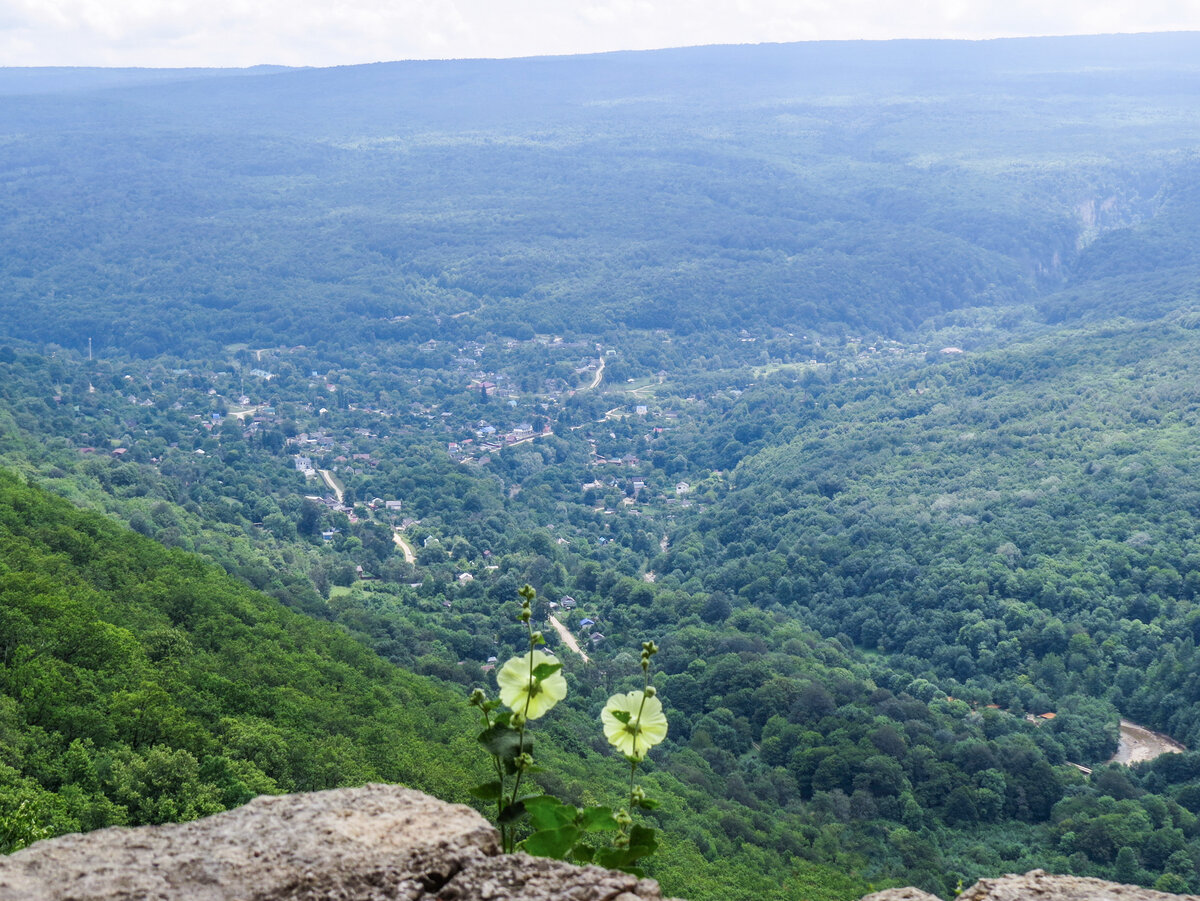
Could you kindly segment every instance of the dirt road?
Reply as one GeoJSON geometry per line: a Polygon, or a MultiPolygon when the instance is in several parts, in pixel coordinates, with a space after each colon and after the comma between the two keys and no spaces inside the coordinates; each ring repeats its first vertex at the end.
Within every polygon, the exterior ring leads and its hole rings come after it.
{"type": "Polygon", "coordinates": [[[344,492],[335,479],[330,471],[326,470],[317,470],[326,484],[335,494],[338,503],[342,505],[344,498],[344,492]]]}
{"type": "Polygon", "coordinates": [[[563,643],[571,650],[581,657],[584,662],[589,662],[589,658],[580,648],[575,638],[565,626],[555,617],[551,615],[548,619],[552,627],[555,629],[563,643]]]}
{"type": "Polygon", "coordinates": [[[401,536],[399,527],[393,527],[393,541],[401,550],[404,555],[406,562],[411,565],[415,565],[416,561],[415,553],[411,545],[401,536]]]}
{"type": "Polygon", "coordinates": [[[1152,760],[1163,754],[1174,753],[1182,753],[1186,748],[1167,736],[1157,733],[1122,718],[1120,722],[1120,741],[1117,753],[1110,761],[1127,765],[1152,760]]]}

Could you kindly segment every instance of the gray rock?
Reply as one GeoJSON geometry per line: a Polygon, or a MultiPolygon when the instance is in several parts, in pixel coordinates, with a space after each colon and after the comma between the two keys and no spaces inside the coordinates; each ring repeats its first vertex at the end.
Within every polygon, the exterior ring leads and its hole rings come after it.
{"type": "MultiPolygon", "coordinates": [[[[1116,884],[1092,878],[1050,875],[1041,870],[1035,870],[1023,875],[1008,875],[998,878],[982,879],[958,897],[958,901],[1200,901],[1200,896],[1167,894],[1135,886],[1116,884]]],[[[939,901],[936,897],[912,888],[886,890],[866,896],[862,901],[939,901]]]]}
{"type": "Polygon", "coordinates": [[[46,840],[0,860],[0,901],[351,901],[503,901],[507,899],[587,901],[637,901],[661,898],[657,883],[617,872],[500,852],[494,829],[470,807],[445,803],[415,791],[385,784],[359,788],[256,799],[241,808],[191,823],[131,829],[115,828],[46,840]]]}

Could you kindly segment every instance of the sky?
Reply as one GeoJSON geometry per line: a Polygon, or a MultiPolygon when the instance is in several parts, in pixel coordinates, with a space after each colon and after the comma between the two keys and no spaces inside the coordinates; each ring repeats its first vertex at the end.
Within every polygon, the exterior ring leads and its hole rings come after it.
{"type": "Polygon", "coordinates": [[[0,66],[71,66],[234,67],[264,64],[327,66],[407,59],[529,56],[714,44],[897,38],[986,38],[1022,36],[1200,30],[1200,0],[773,0],[158,0],[0,0],[0,66]]]}

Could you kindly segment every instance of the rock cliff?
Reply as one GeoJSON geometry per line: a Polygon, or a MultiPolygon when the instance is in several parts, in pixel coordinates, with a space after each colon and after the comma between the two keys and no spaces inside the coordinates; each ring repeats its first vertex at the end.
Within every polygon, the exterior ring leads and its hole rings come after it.
{"type": "MultiPolygon", "coordinates": [[[[1023,875],[1011,875],[990,879],[982,879],[958,897],[957,901],[1200,901],[1200,896],[1167,894],[1135,886],[1115,884],[1092,878],[1050,875],[1039,869],[1023,875]]],[[[941,901],[936,896],[911,888],[886,890],[866,896],[862,901],[941,901]]]]}
{"type": "Polygon", "coordinates": [[[256,799],[242,808],[194,822],[136,829],[114,828],[45,840],[0,861],[0,901],[269,901],[385,901],[472,901],[476,899],[568,899],[572,901],[644,901],[661,898],[657,884],[621,873],[517,855],[502,855],[492,826],[468,807],[443,803],[424,794],[395,786],[370,785],[359,788],[256,799]]]}
{"type": "MultiPolygon", "coordinates": [[[[495,831],[475,811],[396,786],[370,785],[359,788],[256,799],[242,808],[190,823],[133,829],[115,828],[45,840],[0,861],[0,901],[319,901],[651,901],[662,899],[657,883],[617,872],[500,852],[495,831]]],[[[960,896],[960,901],[1200,901],[1200,896],[1178,896],[1086,878],[1055,876],[1035,871],[1024,875],[982,880],[960,896]]],[[[874,893],[862,901],[939,901],[933,896],[909,887],[874,893]]]]}

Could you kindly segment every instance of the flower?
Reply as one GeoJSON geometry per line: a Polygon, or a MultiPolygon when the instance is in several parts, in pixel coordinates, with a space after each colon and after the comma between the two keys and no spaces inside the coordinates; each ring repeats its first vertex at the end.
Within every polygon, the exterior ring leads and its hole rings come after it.
{"type": "Polygon", "coordinates": [[[513,712],[532,720],[541,717],[567,695],[567,682],[559,669],[540,679],[533,673],[537,668],[545,664],[558,664],[557,660],[545,652],[534,650],[522,656],[509,659],[497,673],[497,679],[501,701],[513,712]]]}
{"type": "Polygon", "coordinates": [[[616,694],[609,698],[601,714],[605,735],[609,742],[628,758],[640,761],[645,757],[651,747],[661,742],[667,736],[668,724],[659,699],[642,690],[636,690],[623,694],[616,694]]]}

